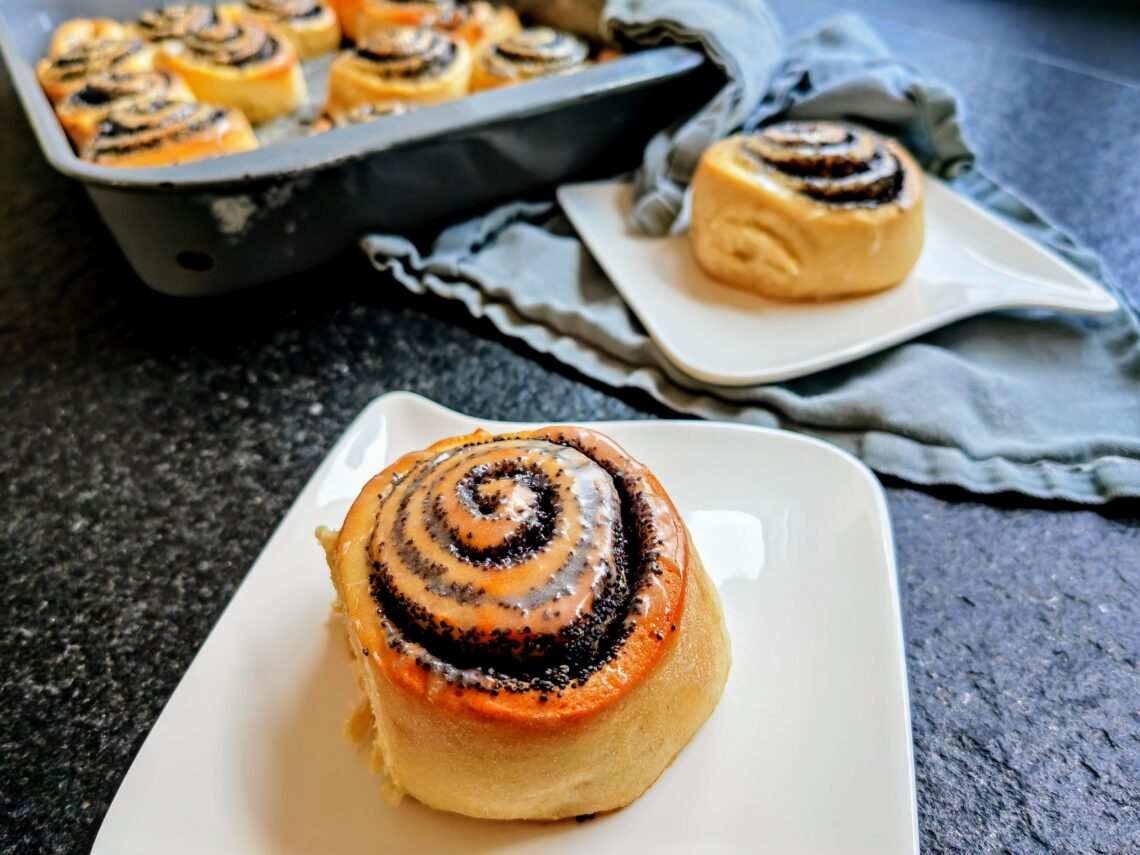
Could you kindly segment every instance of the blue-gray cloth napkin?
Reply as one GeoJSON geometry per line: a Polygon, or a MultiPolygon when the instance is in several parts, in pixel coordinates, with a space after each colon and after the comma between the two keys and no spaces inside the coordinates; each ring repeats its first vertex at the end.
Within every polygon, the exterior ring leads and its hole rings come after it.
{"type": "Polygon", "coordinates": [[[750,128],[773,117],[847,118],[901,138],[927,168],[1113,290],[1123,308],[1111,316],[1084,318],[1041,312],[1001,312],[964,321],[857,362],[789,382],[740,388],[709,385],[684,374],[666,359],[583,246],[554,202],[515,202],[443,231],[425,256],[403,236],[367,236],[362,243],[376,266],[409,290],[460,300],[474,316],[489,318],[501,331],[607,385],[642,389],[677,411],[709,418],[788,428],[822,437],[856,454],[876,470],[920,484],[954,484],[978,493],[1012,492],[1093,504],[1140,494],[1140,315],[1129,297],[1110,283],[1097,259],[975,168],[959,129],[954,96],[891,57],[859,18],[846,15],[825,23],[789,45],[780,56],[758,54],[749,44],[776,53],[781,37],[762,3],[760,16],[734,2],[707,1],[725,11],[724,17],[685,18],[681,3],[664,0],[609,0],[605,27],[646,41],[686,35],[717,55],[730,80],[722,94],[693,120],[653,140],[636,183],[640,226],[660,233],[683,222],[683,190],[702,145],[740,124],[750,128]],[[759,30],[750,41],[727,32],[744,21],[759,30]],[[675,14],[670,23],[651,24],[667,10],[675,14]]]}

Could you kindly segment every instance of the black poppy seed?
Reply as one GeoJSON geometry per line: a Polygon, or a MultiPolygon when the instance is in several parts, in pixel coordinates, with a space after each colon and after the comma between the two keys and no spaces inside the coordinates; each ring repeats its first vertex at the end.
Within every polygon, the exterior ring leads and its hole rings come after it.
{"type": "Polygon", "coordinates": [[[366,657],[370,655],[370,652],[368,647],[362,647],[362,654],[366,657]]]}
{"type": "Polygon", "coordinates": [[[656,639],[658,640],[662,640],[664,639],[664,635],[663,633],[659,631],[655,631],[653,634],[656,639]]]}
{"type": "Polygon", "coordinates": [[[548,701],[548,697],[545,695],[540,695],[538,699],[540,703],[544,703],[548,701]]]}

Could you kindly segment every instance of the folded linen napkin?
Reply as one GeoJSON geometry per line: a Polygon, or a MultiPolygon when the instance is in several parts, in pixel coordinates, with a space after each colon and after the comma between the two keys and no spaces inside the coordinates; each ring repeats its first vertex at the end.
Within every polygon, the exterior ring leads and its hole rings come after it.
{"type": "MultiPolygon", "coordinates": [[[[1109,283],[1097,259],[971,165],[971,154],[962,139],[953,95],[887,55],[885,48],[856,16],[840,16],[795,41],[744,122],[749,127],[774,116],[847,118],[901,138],[928,169],[950,179],[955,190],[991,209],[1113,290],[1123,307],[1114,315],[1093,319],[1034,312],[1002,312],[967,320],[851,364],[785,383],[740,388],[708,385],[680,372],[659,351],[552,202],[515,202],[443,231],[425,256],[405,237],[372,235],[362,241],[374,264],[407,289],[461,300],[474,316],[489,318],[500,330],[613,387],[640,388],[677,411],[710,418],[789,428],[825,438],[856,454],[876,470],[920,484],[954,484],[978,493],[1011,492],[1094,504],[1140,493],[1140,314],[1128,297],[1109,283]]],[[[688,176],[670,165],[689,164],[699,144],[681,135],[682,129],[652,142],[638,184],[645,226],[665,231],[682,213],[678,195],[688,176]],[[693,146],[673,160],[671,153],[682,143],[693,146]]],[[[659,6],[651,0],[627,1],[646,15],[659,6]]]]}

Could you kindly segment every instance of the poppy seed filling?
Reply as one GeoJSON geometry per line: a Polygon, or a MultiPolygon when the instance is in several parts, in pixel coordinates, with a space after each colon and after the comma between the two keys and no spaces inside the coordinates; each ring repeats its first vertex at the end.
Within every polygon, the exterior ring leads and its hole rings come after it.
{"type": "Polygon", "coordinates": [[[659,570],[651,510],[623,473],[595,462],[574,440],[560,435],[552,441],[499,437],[454,449],[417,464],[383,493],[370,543],[370,589],[389,647],[454,685],[492,693],[536,691],[545,696],[581,684],[616,655],[644,612],[643,590],[659,570]]]}
{"type": "Polygon", "coordinates": [[[905,177],[903,166],[881,138],[860,128],[828,122],[786,122],[769,127],[745,139],[742,149],[750,158],[787,177],[797,191],[813,199],[832,205],[850,207],[871,207],[892,202],[902,194],[905,177]]]}

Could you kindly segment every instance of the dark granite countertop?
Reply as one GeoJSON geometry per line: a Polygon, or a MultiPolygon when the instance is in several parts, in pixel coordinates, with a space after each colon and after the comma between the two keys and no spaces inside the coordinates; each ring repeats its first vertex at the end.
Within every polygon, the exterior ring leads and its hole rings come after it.
{"type": "MultiPolygon", "coordinates": [[[[128,269],[80,188],[46,167],[4,73],[0,73],[0,498],[0,851],[86,851],[130,761],[208,631],[290,502],[349,420],[375,395],[407,388],[474,415],[541,421],[669,416],[647,398],[615,394],[529,352],[439,301],[409,298],[350,256],[313,273],[220,301],[179,302],[148,292],[128,269]]],[[[1095,511],[1004,496],[982,500],[954,490],[918,490],[893,481],[887,485],[897,542],[911,691],[922,843],[926,852],[1140,852],[1140,676],[1140,507],[1130,502],[1095,511]]],[[[1116,275],[1135,292],[1140,284],[1137,142],[1140,137],[1137,91],[1112,81],[888,21],[875,22],[890,45],[959,87],[969,105],[966,125],[985,166],[1103,254],[1116,275]]],[[[792,29],[833,9],[817,4],[777,3],[792,29]]]]}

